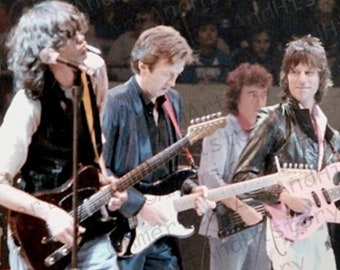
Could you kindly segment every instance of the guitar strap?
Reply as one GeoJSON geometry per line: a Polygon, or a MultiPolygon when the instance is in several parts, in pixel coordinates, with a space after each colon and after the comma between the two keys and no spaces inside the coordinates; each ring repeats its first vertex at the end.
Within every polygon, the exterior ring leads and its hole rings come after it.
{"type": "MultiPolygon", "coordinates": [[[[164,109],[166,110],[173,125],[175,129],[177,134],[178,134],[179,138],[182,138],[182,134],[179,127],[177,120],[176,120],[174,112],[173,107],[167,95],[165,95],[165,101],[163,104],[164,109]]],[[[188,161],[192,168],[196,168],[196,166],[193,158],[188,148],[185,148],[186,157],[188,161]]]]}
{"type": "Polygon", "coordinates": [[[92,143],[95,156],[95,162],[99,163],[99,155],[97,147],[95,125],[94,113],[93,111],[90,93],[87,76],[85,72],[81,72],[81,80],[83,87],[83,101],[86,117],[92,143]]]}

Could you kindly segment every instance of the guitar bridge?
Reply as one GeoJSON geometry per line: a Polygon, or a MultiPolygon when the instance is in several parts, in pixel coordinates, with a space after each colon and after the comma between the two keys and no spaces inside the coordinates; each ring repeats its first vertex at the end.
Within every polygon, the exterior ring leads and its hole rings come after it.
{"type": "Polygon", "coordinates": [[[137,216],[132,216],[128,218],[128,225],[131,230],[136,228],[138,225],[138,220],[137,216]]]}
{"type": "Polygon", "coordinates": [[[69,254],[71,250],[71,248],[65,245],[61,247],[54,252],[52,254],[45,258],[44,262],[47,267],[49,267],[53,265],[61,259],[68,255],[69,254]]]}

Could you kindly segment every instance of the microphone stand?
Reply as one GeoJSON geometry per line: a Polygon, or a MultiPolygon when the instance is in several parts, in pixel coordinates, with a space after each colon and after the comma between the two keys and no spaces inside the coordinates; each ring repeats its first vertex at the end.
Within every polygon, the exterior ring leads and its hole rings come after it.
{"type": "Polygon", "coordinates": [[[73,87],[72,90],[73,115],[73,161],[72,165],[73,175],[73,185],[72,204],[72,208],[74,216],[74,226],[73,231],[74,235],[72,248],[71,269],[73,270],[77,270],[77,262],[78,240],[78,213],[77,209],[78,205],[77,206],[78,178],[78,138],[79,116],[79,107],[80,109],[79,103],[82,92],[80,80],[80,75],[79,71],[76,75],[77,77],[75,85],[80,85],[80,87],[73,87]]]}

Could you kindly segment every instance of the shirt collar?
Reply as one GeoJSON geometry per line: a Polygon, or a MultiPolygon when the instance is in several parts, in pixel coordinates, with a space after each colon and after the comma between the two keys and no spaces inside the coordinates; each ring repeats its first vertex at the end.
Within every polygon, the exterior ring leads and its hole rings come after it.
{"type": "MultiPolygon", "coordinates": [[[[145,93],[139,88],[139,91],[141,99],[143,103],[146,107],[152,107],[152,109],[155,105],[145,93]]],[[[165,101],[166,100],[165,95],[163,95],[157,98],[155,104],[156,102],[157,106],[161,106],[165,101]]]]}

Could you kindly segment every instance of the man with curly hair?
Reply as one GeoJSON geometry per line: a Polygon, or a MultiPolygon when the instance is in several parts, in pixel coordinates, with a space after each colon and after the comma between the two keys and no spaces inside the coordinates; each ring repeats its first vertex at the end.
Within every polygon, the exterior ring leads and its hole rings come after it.
{"type": "MultiPolygon", "coordinates": [[[[67,182],[72,176],[74,156],[73,145],[73,96],[83,88],[88,94],[90,105],[86,105],[85,97],[74,105],[79,108],[77,161],[83,165],[89,165],[99,169],[99,159],[101,151],[101,133],[99,117],[108,86],[105,64],[101,57],[88,51],[86,41],[84,36],[87,30],[87,21],[83,13],[72,5],[61,1],[47,1],[35,5],[24,12],[18,23],[12,30],[7,41],[8,53],[8,67],[13,72],[15,95],[8,109],[0,131],[0,204],[9,209],[43,220],[46,224],[52,240],[70,247],[76,242],[75,237],[80,241],[87,228],[79,226],[78,231],[79,235],[75,236],[74,217],[64,209],[30,194],[54,190],[67,182]],[[92,67],[94,73],[90,76],[64,64],[55,62],[43,63],[41,53],[45,48],[49,48],[60,57],[92,67]],[[20,183],[15,183],[15,176],[20,173],[20,183]],[[92,126],[87,119],[87,115],[92,115],[92,126]],[[95,140],[90,133],[93,128],[95,140]]],[[[102,234],[84,242],[78,250],[78,269],[117,269],[116,255],[112,249],[107,234],[102,234]]],[[[32,269],[32,260],[23,255],[29,251],[19,252],[21,241],[12,229],[8,237],[11,270],[32,269]]],[[[119,208],[127,194],[116,192],[109,203],[109,208],[113,210],[119,208]]],[[[109,184],[111,179],[106,179],[109,184]]]]}
{"type": "MultiPolygon", "coordinates": [[[[199,173],[199,182],[210,188],[216,188],[231,183],[231,179],[241,153],[248,140],[251,131],[256,122],[258,113],[266,104],[269,90],[272,85],[273,77],[264,67],[258,64],[243,63],[228,74],[225,99],[225,106],[228,113],[226,117],[228,125],[224,128],[218,130],[208,137],[203,139],[199,173]]],[[[203,217],[200,228],[199,233],[209,238],[210,250],[210,270],[222,269],[239,270],[269,270],[271,266],[265,251],[265,224],[261,223],[238,233],[226,237],[218,233],[228,229],[231,223],[225,224],[221,220],[227,218],[227,211],[236,211],[248,226],[258,224],[263,218],[255,209],[240,201],[236,201],[229,198],[222,200],[216,211],[210,211],[203,217]],[[221,216],[215,214],[221,212],[221,216]]]]}

